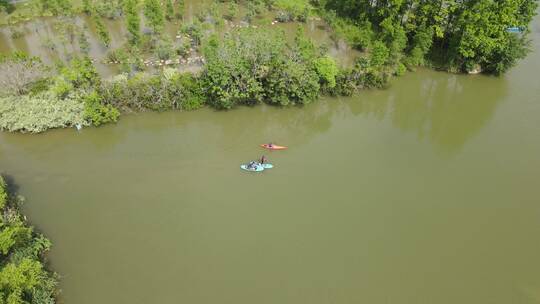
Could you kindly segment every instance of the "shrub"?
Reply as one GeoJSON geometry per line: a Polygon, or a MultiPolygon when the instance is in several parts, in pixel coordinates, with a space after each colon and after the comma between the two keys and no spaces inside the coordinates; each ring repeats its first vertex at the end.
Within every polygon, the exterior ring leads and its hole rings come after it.
{"type": "Polygon", "coordinates": [[[98,15],[95,15],[93,19],[95,24],[99,40],[103,43],[103,45],[107,47],[110,45],[111,39],[108,31],[101,19],[98,15]]]}
{"type": "Polygon", "coordinates": [[[408,57],[406,61],[409,65],[415,66],[419,66],[424,65],[426,55],[429,51],[432,45],[433,29],[432,27],[422,27],[418,29],[413,38],[413,43],[408,57]]]}
{"type": "Polygon", "coordinates": [[[88,15],[90,15],[92,11],[92,4],[90,0],[82,0],[82,12],[88,15]]]}
{"type": "Polygon", "coordinates": [[[87,122],[95,126],[99,126],[103,124],[117,121],[120,115],[119,111],[111,105],[106,105],[102,104],[100,96],[95,92],[93,92],[83,97],[84,107],[84,117],[87,122]]]}
{"type": "Polygon", "coordinates": [[[54,93],[55,97],[57,97],[62,99],[67,97],[74,89],[73,85],[64,78],[61,77],[57,77],[54,82],[51,88],[51,92],[54,93]]]}
{"type": "Polygon", "coordinates": [[[173,1],[171,0],[166,0],[166,19],[170,21],[171,20],[173,19],[175,14],[174,10],[173,1]]]}
{"type": "Polygon", "coordinates": [[[42,259],[43,255],[51,246],[50,241],[36,232],[23,221],[18,209],[18,202],[13,194],[10,200],[7,194],[7,186],[4,180],[0,175],[0,255],[1,259],[0,268],[0,303],[55,303],[55,297],[57,293],[57,280],[55,275],[44,268],[42,259]]]}
{"type": "Polygon", "coordinates": [[[177,9],[175,14],[175,18],[178,19],[178,20],[183,18],[183,17],[185,6],[184,0],[177,0],[175,4],[176,4],[177,9]]]}
{"type": "Polygon", "coordinates": [[[18,244],[25,242],[30,238],[31,230],[19,224],[15,225],[9,226],[3,229],[0,234],[0,254],[4,255],[4,256],[8,254],[13,247],[18,244]]]}
{"type": "Polygon", "coordinates": [[[155,53],[158,59],[163,60],[167,60],[173,57],[175,53],[171,40],[165,39],[163,40],[159,40],[155,48],[155,53]]]}
{"type": "Polygon", "coordinates": [[[102,103],[109,104],[116,107],[137,110],[149,109],[154,110],[163,110],[172,109],[191,110],[201,107],[204,103],[205,97],[200,87],[198,80],[191,74],[182,74],[173,69],[165,69],[162,74],[154,75],[146,73],[139,73],[130,79],[124,76],[117,77],[111,81],[104,82],[100,88],[99,92],[102,97],[102,103]]]}
{"type": "Polygon", "coordinates": [[[14,5],[7,0],[0,0],[0,12],[5,11],[7,14],[11,14],[15,9],[15,5],[14,5]]]}
{"type": "Polygon", "coordinates": [[[94,13],[102,17],[110,19],[114,19],[119,18],[122,14],[122,6],[117,1],[109,0],[97,0],[99,1],[94,1],[93,10],[94,8],[94,13]]]}
{"type": "Polygon", "coordinates": [[[46,14],[59,15],[66,15],[71,14],[72,5],[69,0],[39,0],[38,3],[42,12],[42,13],[46,14]]]}
{"type": "Polygon", "coordinates": [[[396,68],[395,74],[396,76],[400,76],[404,75],[407,70],[406,66],[402,63],[398,63],[398,64],[396,68]]]}
{"type": "Polygon", "coordinates": [[[128,37],[129,43],[132,45],[138,45],[140,42],[140,20],[139,13],[137,9],[137,0],[125,0],[124,3],[124,9],[126,16],[125,20],[127,29],[129,34],[128,37]]]}
{"type": "Polygon", "coordinates": [[[361,22],[358,24],[353,23],[351,20],[338,18],[334,13],[330,12],[328,13],[324,13],[323,16],[330,25],[333,30],[334,30],[336,38],[340,38],[345,40],[354,48],[362,51],[370,48],[374,35],[372,28],[371,23],[367,22],[361,22]]]}
{"type": "Polygon", "coordinates": [[[282,23],[290,22],[294,20],[294,16],[289,13],[290,12],[283,11],[279,11],[276,16],[276,20],[277,20],[282,23]]]}
{"type": "Polygon", "coordinates": [[[89,54],[90,48],[90,44],[88,40],[88,38],[85,32],[87,28],[83,28],[79,33],[78,37],[78,41],[79,47],[81,53],[87,56],[89,54]]]}
{"type": "Polygon", "coordinates": [[[267,78],[264,92],[268,103],[281,105],[283,106],[293,104],[307,104],[316,99],[319,95],[319,77],[311,66],[304,63],[292,60],[284,61],[283,66],[277,66],[273,68],[267,78]]]}
{"type": "MultiPolygon", "coordinates": [[[[298,20],[296,21],[305,22],[309,15],[312,8],[308,0],[276,0],[274,4],[277,7],[282,10],[283,13],[289,17],[289,21],[298,20]]],[[[278,17],[279,19],[279,14],[278,17]]]]}
{"type": "Polygon", "coordinates": [[[189,36],[191,39],[193,47],[194,46],[199,46],[201,42],[203,35],[203,30],[202,25],[199,21],[195,20],[194,19],[193,23],[183,25],[180,31],[182,33],[189,36]]]}
{"type": "Polygon", "coordinates": [[[204,95],[200,87],[198,80],[192,74],[186,73],[177,73],[168,79],[168,95],[172,102],[173,109],[174,108],[185,110],[193,110],[202,107],[204,103],[204,95]]]}
{"type": "Polygon", "coordinates": [[[231,1],[228,6],[228,8],[225,16],[228,20],[232,21],[233,20],[238,16],[239,12],[239,7],[237,3],[233,1],[231,1]]]}
{"type": "Polygon", "coordinates": [[[61,77],[75,88],[91,88],[97,86],[100,82],[100,77],[92,63],[88,57],[83,58],[75,58],[71,61],[69,65],[61,66],[60,69],[60,77],[61,77]]]}
{"type": "Polygon", "coordinates": [[[229,109],[238,104],[254,104],[263,100],[263,85],[261,78],[265,77],[269,72],[271,61],[276,62],[280,60],[276,59],[285,51],[285,42],[276,32],[266,31],[256,31],[249,29],[245,29],[236,32],[232,35],[223,39],[211,38],[204,49],[207,65],[206,63],[203,79],[209,98],[209,102],[218,109],[229,109]]]}
{"type": "Polygon", "coordinates": [[[358,88],[358,84],[354,75],[351,70],[340,70],[336,78],[336,86],[328,90],[328,93],[335,96],[341,95],[345,96],[349,96],[353,95],[358,88]]]}
{"type": "Polygon", "coordinates": [[[129,56],[128,55],[124,49],[116,49],[114,50],[110,50],[107,54],[107,59],[109,62],[116,63],[120,63],[128,61],[129,56]]]}
{"type": "Polygon", "coordinates": [[[371,49],[370,60],[371,65],[375,67],[380,67],[384,65],[387,61],[389,56],[389,51],[385,44],[381,41],[377,41],[373,44],[373,48],[371,49]]]}
{"type": "MultiPolygon", "coordinates": [[[[7,203],[8,196],[7,191],[7,186],[3,178],[0,175],[0,210],[2,210],[5,206],[7,203]]],[[[0,222],[3,222],[3,220],[0,220],[0,222]]],[[[1,215],[0,217],[1,219],[1,215]]]]}
{"type": "Polygon", "coordinates": [[[48,69],[43,65],[40,59],[33,57],[29,57],[21,53],[13,53],[11,56],[0,57],[0,96],[13,95],[20,95],[28,93],[31,88],[35,83],[43,80],[50,76],[48,69]]]}
{"type": "Polygon", "coordinates": [[[53,92],[46,92],[33,96],[26,95],[17,97],[11,96],[0,98],[0,129],[13,132],[15,131],[37,133],[42,132],[48,129],[73,126],[77,124],[81,124],[85,125],[84,118],[84,105],[75,98],[69,97],[62,99],[57,98],[53,92]]]}
{"type": "Polygon", "coordinates": [[[144,0],[144,15],[148,23],[152,29],[154,33],[160,33],[164,25],[164,14],[162,9],[158,0],[144,0]]]}
{"type": "Polygon", "coordinates": [[[326,87],[331,88],[335,87],[336,83],[336,77],[338,73],[338,68],[335,62],[332,58],[328,56],[324,56],[315,60],[315,66],[317,73],[320,77],[321,81],[326,87]]]}
{"type": "Polygon", "coordinates": [[[317,55],[315,48],[310,41],[298,36],[291,48],[283,38],[282,32],[267,30],[255,30],[247,28],[237,31],[222,39],[211,38],[203,49],[207,62],[202,78],[203,83],[207,93],[209,103],[218,109],[229,109],[239,104],[255,104],[263,101],[268,103],[281,105],[296,104],[305,104],[317,97],[319,92],[319,77],[314,66],[313,61],[317,55]]]}

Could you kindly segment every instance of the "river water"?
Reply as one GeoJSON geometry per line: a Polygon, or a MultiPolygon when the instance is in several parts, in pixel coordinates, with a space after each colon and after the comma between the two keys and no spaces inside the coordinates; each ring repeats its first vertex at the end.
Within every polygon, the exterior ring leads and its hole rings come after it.
{"type": "Polygon", "coordinates": [[[236,304],[267,303],[439,303],[540,303],[540,122],[540,80],[540,24],[533,26],[534,52],[503,77],[467,76],[420,70],[395,80],[389,90],[367,91],[353,98],[326,99],[302,108],[244,107],[224,113],[206,109],[193,112],[146,113],[123,116],[118,124],[81,130],[56,130],[40,135],[0,134],[0,167],[26,198],[25,211],[31,221],[55,243],[49,257],[52,267],[61,275],[62,303],[232,303],[236,304]],[[257,175],[239,170],[239,165],[265,154],[276,167],[257,175]],[[270,141],[289,146],[288,151],[264,152],[258,145],[270,141]]]}

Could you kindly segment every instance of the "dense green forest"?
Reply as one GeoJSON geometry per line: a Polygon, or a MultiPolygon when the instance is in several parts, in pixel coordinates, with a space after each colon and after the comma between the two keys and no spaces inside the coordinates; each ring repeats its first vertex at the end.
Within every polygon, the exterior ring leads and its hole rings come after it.
{"type": "Polygon", "coordinates": [[[308,104],[321,95],[350,95],[367,88],[385,88],[392,78],[420,66],[427,66],[452,72],[502,74],[527,54],[529,25],[536,12],[537,0],[479,0],[463,1],[385,0],[277,0],[209,1],[191,20],[185,20],[185,0],[120,0],[108,1],[34,0],[20,10],[4,2],[4,16],[11,24],[46,15],[64,19],[74,15],[86,15],[93,25],[102,46],[108,49],[107,61],[120,64],[120,74],[111,78],[104,78],[97,71],[89,54],[90,45],[85,30],[65,22],[60,29],[79,49],[69,55],[70,60],[46,66],[40,58],[16,52],[0,57],[0,129],[10,131],[37,132],[59,127],[99,125],[117,120],[122,112],[148,110],[192,110],[206,105],[221,109],[229,109],[239,105],[254,105],[262,102],[279,106],[308,104]],[[301,25],[311,19],[322,19],[335,44],[345,42],[359,53],[353,65],[340,64],[328,53],[328,45],[315,44],[301,25]],[[113,48],[111,35],[105,25],[105,20],[123,20],[126,30],[125,43],[113,48]],[[297,24],[297,32],[290,38],[280,27],[261,26],[260,20],[297,24]],[[176,67],[183,62],[197,62],[198,68],[193,71],[182,71],[176,67]],[[176,40],[172,41],[164,32],[166,26],[177,28],[176,40]],[[143,61],[143,56],[153,56],[154,62],[143,61]],[[509,28],[520,29],[512,32],[509,28]]]}
{"type": "Polygon", "coordinates": [[[9,192],[4,177],[0,176],[0,303],[17,304],[29,303],[34,304],[47,304],[54,303],[57,292],[57,276],[45,268],[43,254],[50,248],[51,244],[42,234],[36,233],[32,227],[28,225],[24,216],[20,214],[19,209],[23,199],[9,192]]]}
{"type": "Polygon", "coordinates": [[[528,26],[535,14],[538,3],[534,0],[504,0],[500,1],[486,0],[463,1],[451,0],[386,0],[382,1],[364,0],[327,0],[320,3],[327,13],[332,23],[341,28],[353,23],[355,28],[351,30],[343,29],[344,34],[355,47],[362,49],[374,48],[377,43],[384,43],[390,54],[387,62],[402,62],[408,66],[423,65],[428,61],[452,71],[470,71],[478,67],[488,73],[499,74],[505,72],[527,53],[529,41],[527,40],[528,26]],[[524,33],[517,35],[508,31],[508,27],[519,27],[524,33]],[[336,19],[336,15],[345,19],[336,19]]]}

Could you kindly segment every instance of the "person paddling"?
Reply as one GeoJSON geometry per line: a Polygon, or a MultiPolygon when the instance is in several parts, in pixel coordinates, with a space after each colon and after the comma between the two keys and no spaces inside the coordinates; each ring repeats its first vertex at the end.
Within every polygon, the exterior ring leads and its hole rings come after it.
{"type": "Polygon", "coordinates": [[[265,164],[267,160],[267,158],[263,155],[260,160],[260,164],[265,164]]]}
{"type": "Polygon", "coordinates": [[[247,166],[248,169],[255,169],[257,166],[257,162],[253,161],[251,161],[247,166]]]}

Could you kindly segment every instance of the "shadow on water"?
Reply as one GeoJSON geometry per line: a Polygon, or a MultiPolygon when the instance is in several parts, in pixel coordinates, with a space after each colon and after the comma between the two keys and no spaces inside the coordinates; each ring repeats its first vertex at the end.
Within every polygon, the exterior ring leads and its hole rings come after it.
{"type": "Polygon", "coordinates": [[[401,130],[413,133],[421,140],[428,140],[440,154],[450,156],[460,152],[468,140],[480,131],[491,119],[499,103],[506,95],[507,86],[504,78],[476,76],[455,75],[424,70],[409,74],[393,83],[391,89],[382,91],[370,91],[359,95],[354,102],[349,103],[350,111],[354,114],[368,115],[380,120],[389,119],[393,125],[401,130]]]}
{"type": "Polygon", "coordinates": [[[0,174],[3,178],[6,183],[7,187],[8,193],[17,195],[15,194],[19,193],[20,186],[15,182],[15,180],[14,176],[11,175],[3,172],[0,172],[0,174]]]}
{"type": "Polygon", "coordinates": [[[279,142],[280,139],[286,138],[293,139],[298,143],[304,143],[308,141],[316,135],[328,131],[332,125],[332,120],[337,108],[332,102],[318,102],[320,103],[298,107],[294,107],[281,109],[276,107],[266,105],[255,108],[239,109],[239,111],[246,112],[244,116],[241,112],[235,116],[239,119],[238,123],[229,124],[225,119],[219,123],[223,133],[227,138],[240,137],[253,137],[265,140],[279,142]]]}

